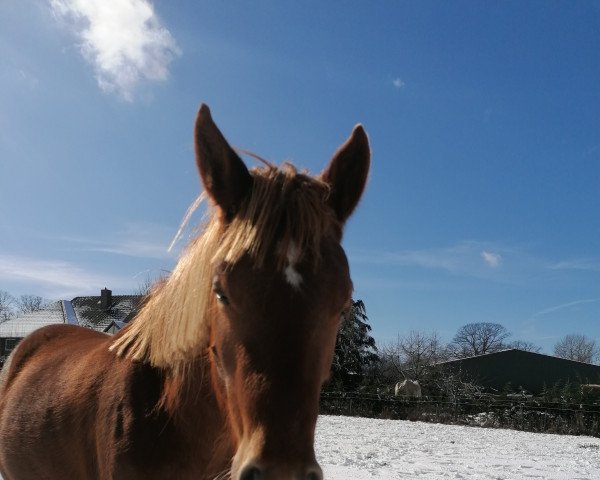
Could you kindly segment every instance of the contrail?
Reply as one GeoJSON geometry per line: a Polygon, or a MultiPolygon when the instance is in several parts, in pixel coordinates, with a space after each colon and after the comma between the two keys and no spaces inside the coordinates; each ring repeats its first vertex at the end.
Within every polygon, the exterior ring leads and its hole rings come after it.
{"type": "Polygon", "coordinates": [[[593,299],[587,299],[579,300],[563,304],[548,308],[533,314],[531,318],[534,318],[545,315],[552,312],[577,305],[591,303],[599,302],[600,298],[593,299]]]}

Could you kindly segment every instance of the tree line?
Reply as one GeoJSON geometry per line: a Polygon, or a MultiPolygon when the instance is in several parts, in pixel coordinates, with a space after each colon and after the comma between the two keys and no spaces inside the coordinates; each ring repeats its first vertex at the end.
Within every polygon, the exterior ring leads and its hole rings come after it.
{"type": "MultiPolygon", "coordinates": [[[[341,391],[352,391],[385,385],[390,385],[405,378],[422,381],[431,371],[430,366],[446,361],[492,353],[512,348],[538,353],[542,349],[530,342],[519,340],[510,340],[511,334],[502,324],[486,322],[469,323],[460,327],[450,342],[444,343],[436,332],[412,331],[405,335],[398,335],[396,340],[378,347],[372,336],[365,305],[361,300],[355,300],[348,312],[344,315],[336,344],[331,378],[325,389],[341,391]]],[[[553,354],[558,357],[586,363],[600,363],[600,348],[593,339],[581,334],[571,334],[565,336],[555,344],[553,354]]]]}
{"type": "Polygon", "coordinates": [[[26,295],[14,296],[4,290],[0,290],[0,323],[7,321],[19,315],[41,310],[49,303],[41,297],[36,295],[26,295]]]}

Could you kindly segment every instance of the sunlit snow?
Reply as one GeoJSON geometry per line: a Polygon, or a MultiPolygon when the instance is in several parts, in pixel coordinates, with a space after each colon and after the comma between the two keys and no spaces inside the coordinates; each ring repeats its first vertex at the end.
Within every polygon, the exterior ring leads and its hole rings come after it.
{"type": "Polygon", "coordinates": [[[316,442],[317,457],[324,471],[326,480],[410,479],[415,480],[458,479],[487,480],[600,480],[600,438],[539,434],[507,430],[445,425],[416,422],[325,416],[320,416],[317,427],[316,442]]]}
{"type": "Polygon", "coordinates": [[[453,479],[476,480],[600,480],[600,438],[540,434],[507,430],[445,425],[416,422],[328,416],[320,416],[317,427],[316,442],[317,457],[325,473],[325,480],[393,480],[400,479],[423,480],[453,479]]]}

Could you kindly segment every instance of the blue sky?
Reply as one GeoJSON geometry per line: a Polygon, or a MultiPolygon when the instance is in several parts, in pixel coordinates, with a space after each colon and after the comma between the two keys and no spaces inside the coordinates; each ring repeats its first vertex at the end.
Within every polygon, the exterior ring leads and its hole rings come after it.
{"type": "Polygon", "coordinates": [[[54,299],[99,292],[105,285],[117,293],[135,292],[144,280],[171,269],[178,254],[165,251],[185,212],[200,190],[193,158],[192,125],[200,101],[208,103],[219,126],[231,143],[276,162],[289,160],[317,174],[357,122],[363,123],[372,141],[372,172],[364,200],[347,227],[345,242],[355,283],[355,297],[364,299],[376,339],[382,344],[412,330],[435,331],[446,341],[465,323],[486,321],[502,323],[516,339],[530,341],[549,352],[560,336],[580,332],[600,341],[600,2],[532,1],[235,2],[112,0],[6,0],[0,4],[0,288],[16,295],[31,293],[54,299]]]}

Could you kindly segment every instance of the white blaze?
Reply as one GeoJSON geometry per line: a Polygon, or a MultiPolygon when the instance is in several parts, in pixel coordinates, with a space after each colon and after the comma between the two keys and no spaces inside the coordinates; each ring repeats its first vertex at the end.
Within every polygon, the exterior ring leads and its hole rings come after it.
{"type": "Polygon", "coordinates": [[[298,249],[293,242],[289,244],[288,249],[286,256],[287,256],[288,264],[284,271],[285,276],[288,283],[294,288],[299,289],[300,285],[302,282],[302,277],[296,269],[296,264],[299,258],[299,253],[298,249]]]}

